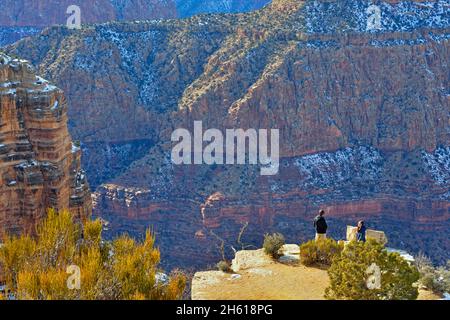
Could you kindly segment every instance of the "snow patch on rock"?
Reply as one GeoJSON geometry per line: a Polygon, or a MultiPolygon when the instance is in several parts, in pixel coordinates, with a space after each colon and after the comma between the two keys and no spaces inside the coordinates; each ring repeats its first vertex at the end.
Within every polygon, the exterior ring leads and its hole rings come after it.
{"type": "Polygon", "coordinates": [[[308,187],[315,187],[320,186],[324,188],[328,188],[339,185],[352,179],[358,178],[375,181],[378,179],[381,173],[382,164],[384,160],[379,151],[371,147],[360,146],[362,147],[348,148],[331,153],[320,153],[306,156],[296,159],[295,164],[303,177],[302,181],[302,185],[308,187]]]}
{"type": "Polygon", "coordinates": [[[438,147],[434,153],[428,153],[422,150],[422,158],[424,162],[425,166],[430,174],[438,185],[444,186],[450,184],[450,147],[438,147]]]}
{"type": "Polygon", "coordinates": [[[377,30],[367,30],[367,23],[369,16],[367,10],[374,2],[370,0],[345,0],[341,1],[307,1],[305,6],[306,28],[309,33],[324,33],[347,32],[351,31],[356,32],[406,32],[425,27],[434,28],[447,28],[450,22],[449,0],[441,0],[424,2],[402,1],[395,3],[380,2],[378,5],[381,11],[381,27],[377,30]]]}

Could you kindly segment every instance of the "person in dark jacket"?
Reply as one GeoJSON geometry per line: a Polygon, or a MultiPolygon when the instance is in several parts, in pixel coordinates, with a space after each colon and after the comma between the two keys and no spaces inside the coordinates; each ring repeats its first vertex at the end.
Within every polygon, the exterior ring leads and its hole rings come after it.
{"type": "Polygon", "coordinates": [[[361,221],[358,222],[357,231],[357,241],[360,242],[366,242],[366,229],[365,222],[361,220],[361,221]]]}
{"type": "Polygon", "coordinates": [[[320,210],[319,214],[314,220],[314,227],[316,231],[316,240],[326,239],[327,228],[328,228],[325,218],[324,219],[325,212],[324,210],[320,210]]]}

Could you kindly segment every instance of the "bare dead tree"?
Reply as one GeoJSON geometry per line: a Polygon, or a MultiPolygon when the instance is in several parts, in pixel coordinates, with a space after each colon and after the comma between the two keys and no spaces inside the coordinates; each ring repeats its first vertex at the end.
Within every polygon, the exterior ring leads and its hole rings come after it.
{"type": "MultiPolygon", "coordinates": [[[[245,244],[242,240],[243,237],[250,223],[246,222],[242,225],[242,226],[238,235],[237,242],[241,248],[241,250],[245,250],[251,248],[257,249],[256,248],[256,247],[252,245],[245,244]]],[[[226,241],[218,235],[212,230],[210,230],[210,234],[216,238],[219,242],[220,244],[216,246],[219,250],[223,261],[227,261],[225,251],[225,247],[226,241]]],[[[237,251],[233,246],[232,246],[230,244],[230,247],[233,251],[235,255],[237,251]]]]}
{"type": "MultiPolygon", "coordinates": [[[[245,222],[240,230],[237,241],[237,243],[241,246],[241,250],[245,250],[249,248],[256,248],[256,247],[252,245],[248,245],[242,242],[242,240],[243,236],[249,225],[249,222],[245,222]]],[[[235,251],[234,247],[233,250],[235,251]]]]}
{"type": "Polygon", "coordinates": [[[213,232],[215,231],[210,230],[210,234],[216,238],[220,243],[220,245],[217,245],[218,248],[222,257],[222,260],[225,261],[226,261],[225,250],[225,240],[219,236],[215,233],[213,232]]]}

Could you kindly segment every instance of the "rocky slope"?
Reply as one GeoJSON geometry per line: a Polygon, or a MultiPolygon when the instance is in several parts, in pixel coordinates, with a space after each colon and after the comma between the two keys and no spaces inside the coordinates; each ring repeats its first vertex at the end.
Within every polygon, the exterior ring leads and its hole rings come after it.
{"type": "Polygon", "coordinates": [[[282,231],[289,241],[296,242],[312,237],[311,220],[320,206],[328,212],[333,237],[344,238],[345,225],[363,217],[374,228],[385,230],[393,246],[416,253],[422,250],[439,262],[449,258],[450,200],[449,13],[449,1],[380,1],[381,23],[378,30],[367,30],[369,1],[308,1],[278,0],[260,11],[236,15],[201,16],[183,20],[103,24],[76,31],[55,27],[36,37],[19,42],[7,49],[31,59],[38,69],[66,91],[70,106],[71,131],[88,152],[86,159],[96,187],[95,210],[111,221],[112,232],[127,231],[138,235],[150,224],[157,231],[164,259],[174,265],[203,266],[218,260],[217,237],[227,240],[227,249],[235,244],[240,229],[248,222],[243,241],[259,245],[265,232],[282,231]],[[258,168],[250,166],[173,166],[170,160],[170,135],[175,127],[192,128],[193,120],[202,120],[204,128],[280,128],[280,174],[272,177],[260,177],[258,168]],[[93,163],[108,164],[106,169],[93,163]]]}
{"type": "Polygon", "coordinates": [[[62,91],[35,74],[33,67],[25,61],[12,58],[0,52],[0,235],[7,233],[34,232],[35,223],[46,213],[47,208],[68,209],[79,219],[91,213],[92,206],[90,193],[85,173],[81,168],[81,150],[72,143],[67,127],[67,104],[62,91]]]}
{"type": "Polygon", "coordinates": [[[244,1],[240,0],[176,0],[178,16],[181,17],[189,17],[197,14],[208,13],[232,13],[245,12],[254,10],[258,9],[271,2],[271,0],[248,0],[244,1]]]}
{"type": "Polygon", "coordinates": [[[37,34],[42,31],[42,28],[38,27],[20,27],[0,26],[0,46],[5,46],[3,45],[11,44],[23,38],[37,34]]]}
{"type": "MultiPolygon", "coordinates": [[[[182,18],[202,13],[221,13],[244,12],[260,8],[270,0],[248,0],[244,1],[236,0],[121,0],[102,0],[98,1],[80,0],[75,4],[80,7],[82,23],[98,23],[112,21],[182,18]]],[[[70,0],[55,1],[29,0],[2,0],[0,4],[0,46],[13,43],[25,37],[39,33],[46,27],[57,24],[65,24],[69,16],[66,12],[68,7],[74,3],[70,0]]]]}
{"type": "MultiPolygon", "coordinates": [[[[69,6],[75,4],[73,1],[69,0],[52,1],[48,0],[44,1],[40,0],[4,0],[0,2],[0,46],[13,43],[19,39],[39,33],[46,27],[53,25],[65,25],[69,15],[67,12],[69,6]]],[[[81,24],[108,22],[106,21],[171,18],[177,18],[177,12],[176,3],[172,0],[102,0],[98,1],[84,0],[80,0],[75,3],[80,7],[81,24]]]]}
{"type": "Polygon", "coordinates": [[[27,26],[41,27],[45,27],[57,24],[65,24],[69,16],[66,12],[69,6],[75,4],[80,7],[82,23],[95,23],[118,20],[128,20],[162,18],[172,18],[176,17],[176,7],[174,1],[170,0],[99,0],[101,1],[80,0],[76,2],[69,0],[52,1],[32,0],[4,0],[0,2],[0,25],[3,26],[29,27],[27,26]]]}

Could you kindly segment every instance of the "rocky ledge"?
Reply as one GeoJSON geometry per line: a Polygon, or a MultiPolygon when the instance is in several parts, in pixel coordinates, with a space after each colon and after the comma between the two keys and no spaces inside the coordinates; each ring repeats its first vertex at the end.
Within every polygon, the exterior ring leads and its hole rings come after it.
{"type": "MultiPolygon", "coordinates": [[[[191,294],[192,300],[323,300],[325,291],[330,282],[327,271],[321,268],[307,267],[300,264],[300,246],[293,244],[285,244],[281,250],[281,258],[277,261],[270,258],[263,249],[238,251],[233,259],[230,273],[225,273],[221,271],[204,271],[195,273],[192,281],[191,294]]],[[[429,291],[420,289],[418,300],[438,300],[442,298],[429,291]]],[[[388,248],[387,250],[397,252],[405,259],[411,261],[408,253],[388,248]]]]}

